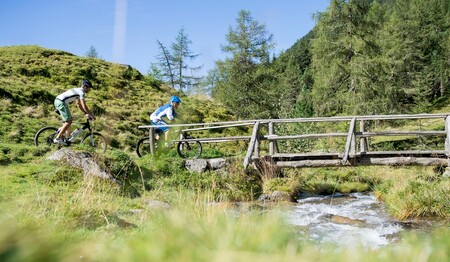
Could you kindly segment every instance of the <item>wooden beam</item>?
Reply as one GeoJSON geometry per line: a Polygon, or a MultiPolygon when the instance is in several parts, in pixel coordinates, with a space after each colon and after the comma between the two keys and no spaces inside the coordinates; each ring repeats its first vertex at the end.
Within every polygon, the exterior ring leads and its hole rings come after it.
{"type": "Polygon", "coordinates": [[[188,131],[186,132],[193,131],[209,130],[212,129],[227,128],[236,127],[245,126],[254,125],[254,122],[247,122],[245,123],[225,125],[215,126],[199,128],[183,129],[183,131],[188,131]]]}
{"type": "Polygon", "coordinates": [[[319,158],[328,157],[332,158],[332,157],[341,159],[343,155],[342,153],[338,153],[320,152],[316,152],[314,153],[277,153],[272,156],[272,158],[300,158],[315,157],[319,158]]]}
{"type": "MultiPolygon", "coordinates": [[[[360,137],[360,152],[363,153],[367,151],[368,150],[367,145],[367,138],[365,137],[360,137]]],[[[365,127],[364,120],[360,120],[360,134],[364,133],[365,131],[365,127]]]]}
{"type": "MultiPolygon", "coordinates": [[[[347,163],[349,155],[351,149],[352,141],[354,142],[355,138],[355,128],[356,118],[353,118],[350,123],[349,131],[348,132],[346,144],[344,153],[342,161],[343,163],[347,163]]],[[[353,156],[355,153],[356,152],[353,152],[353,156]]],[[[354,143],[353,144],[354,146],[354,143]]]]}
{"type": "Polygon", "coordinates": [[[231,137],[225,137],[207,138],[193,138],[176,140],[172,140],[172,142],[179,142],[183,141],[194,142],[198,141],[202,143],[205,142],[226,142],[242,140],[244,141],[246,140],[250,140],[251,138],[251,136],[235,136],[231,137]]]}
{"type": "Polygon", "coordinates": [[[415,157],[396,157],[382,158],[365,157],[356,160],[356,165],[378,165],[401,166],[408,165],[429,166],[448,166],[448,162],[446,158],[437,158],[415,157]]]}
{"type": "MultiPolygon", "coordinates": [[[[276,151],[275,152],[275,147],[276,141],[272,140],[270,141],[269,142],[269,155],[272,156],[276,151]]],[[[269,136],[274,136],[275,134],[274,126],[273,122],[269,122],[269,136]]]]}
{"type": "MultiPolygon", "coordinates": [[[[250,120],[228,121],[220,122],[200,123],[180,124],[164,125],[170,127],[179,127],[200,126],[223,125],[228,125],[241,124],[250,125],[260,121],[260,124],[267,124],[271,122],[276,123],[291,123],[314,122],[330,122],[349,121],[354,118],[358,120],[388,120],[411,119],[425,119],[446,118],[449,114],[445,114],[422,114],[400,115],[383,115],[361,116],[346,116],[328,117],[306,118],[280,119],[266,119],[250,120]]],[[[152,128],[152,125],[142,125],[137,128],[152,128]]]]}
{"type": "Polygon", "coordinates": [[[357,137],[363,137],[382,136],[430,136],[434,135],[439,136],[445,136],[447,132],[443,131],[425,131],[413,130],[411,131],[391,131],[371,132],[359,132],[357,133],[357,137]]]}
{"type": "Polygon", "coordinates": [[[368,166],[372,165],[401,166],[408,166],[412,165],[421,166],[448,166],[448,161],[444,158],[425,158],[405,157],[383,158],[374,158],[366,157],[358,159],[353,163],[348,162],[344,163],[338,159],[312,160],[286,161],[274,161],[275,165],[281,168],[295,168],[318,167],[328,167],[351,166],[368,166]]]}
{"type": "Polygon", "coordinates": [[[445,119],[445,132],[446,132],[445,147],[446,155],[449,156],[450,156],[450,116],[447,116],[445,119]]]}
{"type": "Polygon", "coordinates": [[[307,134],[299,135],[283,136],[271,135],[267,135],[263,136],[263,139],[266,140],[273,141],[282,140],[297,139],[316,138],[320,138],[339,137],[346,137],[347,135],[347,133],[327,133],[323,134],[307,134]]]}
{"type": "MultiPolygon", "coordinates": [[[[422,155],[428,155],[445,156],[446,151],[444,150],[407,150],[403,151],[372,151],[366,152],[360,155],[377,156],[381,156],[394,155],[403,156],[422,155]]],[[[358,153],[357,156],[359,155],[358,153]]]]}
{"type": "Polygon", "coordinates": [[[153,154],[155,153],[155,143],[154,128],[149,128],[149,133],[150,149],[150,153],[153,154]]]}
{"type": "Polygon", "coordinates": [[[244,168],[247,168],[251,160],[251,159],[255,145],[255,143],[256,143],[259,131],[259,122],[256,122],[253,128],[253,130],[249,145],[247,153],[244,159],[244,168]]]}

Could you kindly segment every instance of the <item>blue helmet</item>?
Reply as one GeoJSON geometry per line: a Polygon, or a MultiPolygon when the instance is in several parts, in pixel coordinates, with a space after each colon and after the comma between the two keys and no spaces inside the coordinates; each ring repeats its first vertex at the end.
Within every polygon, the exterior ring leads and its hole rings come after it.
{"type": "Polygon", "coordinates": [[[170,100],[170,102],[172,102],[181,103],[181,99],[177,96],[172,96],[170,100]]]}

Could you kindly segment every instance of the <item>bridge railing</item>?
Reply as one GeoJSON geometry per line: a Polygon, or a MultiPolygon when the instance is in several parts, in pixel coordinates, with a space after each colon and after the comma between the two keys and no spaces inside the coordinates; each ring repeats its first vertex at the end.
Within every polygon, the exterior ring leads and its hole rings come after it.
{"type": "MultiPolygon", "coordinates": [[[[301,161],[308,161],[305,165],[310,165],[315,158],[323,158],[327,156],[333,159],[318,160],[317,165],[348,165],[350,160],[354,161],[355,157],[365,156],[363,160],[375,163],[387,162],[379,156],[401,157],[405,155],[421,155],[450,157],[450,144],[449,140],[450,126],[449,114],[444,113],[438,114],[384,115],[360,116],[347,116],[285,119],[264,119],[203,123],[168,125],[168,127],[190,127],[181,130],[191,132],[215,129],[219,128],[224,129],[242,126],[248,126],[252,127],[251,135],[220,137],[210,137],[186,139],[192,141],[198,141],[202,143],[238,141],[243,140],[250,142],[244,160],[245,168],[253,161],[260,158],[260,144],[268,140],[268,156],[281,159],[301,159],[291,163],[285,162],[279,165],[292,166],[301,166],[301,161]],[[387,151],[369,151],[368,144],[368,139],[379,136],[436,136],[445,137],[443,150],[415,150],[387,151]],[[279,152],[278,145],[279,141],[327,138],[335,138],[340,137],[345,139],[345,148],[337,152],[315,153],[305,154],[285,153],[279,152]],[[420,120],[422,119],[429,121],[435,119],[444,121],[437,126],[444,126],[443,130],[394,130],[375,131],[366,129],[366,124],[374,121],[393,120],[420,120]],[[346,132],[331,132],[278,134],[276,126],[294,123],[337,123],[340,122],[348,123],[348,128],[346,132]],[[260,134],[263,127],[266,134],[260,134]]],[[[149,128],[149,136],[153,136],[153,126],[139,126],[139,128],[149,128]]],[[[428,164],[430,159],[423,159],[424,163],[418,164],[428,164]]],[[[403,157],[393,161],[404,161],[403,157]]],[[[421,158],[414,161],[422,161],[421,158]]]]}

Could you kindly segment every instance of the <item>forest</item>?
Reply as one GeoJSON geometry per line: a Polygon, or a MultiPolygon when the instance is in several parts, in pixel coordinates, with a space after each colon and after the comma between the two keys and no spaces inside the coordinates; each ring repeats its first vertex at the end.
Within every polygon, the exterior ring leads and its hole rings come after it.
{"type": "Polygon", "coordinates": [[[316,25],[310,33],[296,42],[293,46],[277,57],[272,55],[273,45],[272,36],[263,25],[253,19],[248,11],[242,10],[236,20],[236,27],[227,33],[228,44],[222,49],[230,56],[222,61],[217,61],[215,69],[209,72],[206,84],[214,97],[230,108],[241,119],[268,118],[286,118],[320,116],[390,114],[405,113],[425,113],[430,111],[432,106],[448,96],[450,84],[450,1],[444,0],[332,0],[327,10],[316,15],[316,25]]]}

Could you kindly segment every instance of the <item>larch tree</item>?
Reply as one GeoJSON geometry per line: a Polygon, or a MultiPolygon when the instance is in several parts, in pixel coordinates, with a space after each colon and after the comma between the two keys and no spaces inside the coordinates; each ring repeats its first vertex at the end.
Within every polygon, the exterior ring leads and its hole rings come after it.
{"type": "Polygon", "coordinates": [[[157,43],[160,51],[156,58],[157,58],[157,63],[151,63],[151,75],[158,73],[158,75],[162,77],[164,81],[170,84],[173,88],[183,92],[187,91],[199,83],[200,77],[194,76],[194,73],[202,67],[200,66],[190,66],[190,62],[191,62],[200,55],[193,53],[190,47],[192,43],[185,31],[183,27],[179,31],[175,41],[171,45],[169,50],[163,43],[158,40],[157,43]]]}
{"type": "Polygon", "coordinates": [[[270,59],[270,52],[274,46],[272,41],[273,37],[266,29],[265,25],[258,22],[252,17],[249,11],[241,10],[238,15],[235,28],[230,27],[226,36],[228,43],[222,46],[222,51],[232,55],[223,61],[217,61],[216,64],[218,75],[215,87],[212,92],[213,96],[218,99],[231,109],[238,117],[246,119],[260,117],[271,117],[275,112],[273,109],[276,103],[274,100],[274,91],[271,87],[273,80],[275,74],[269,65],[270,59]]]}

